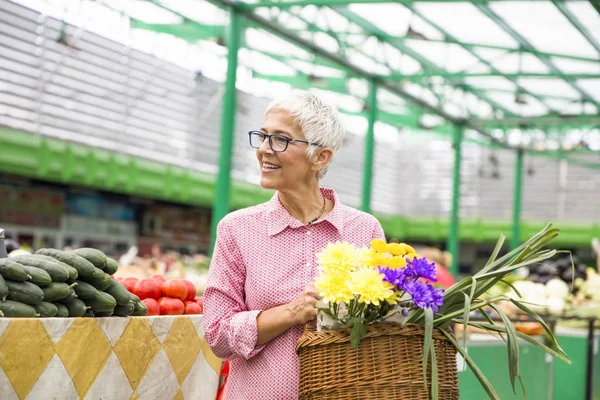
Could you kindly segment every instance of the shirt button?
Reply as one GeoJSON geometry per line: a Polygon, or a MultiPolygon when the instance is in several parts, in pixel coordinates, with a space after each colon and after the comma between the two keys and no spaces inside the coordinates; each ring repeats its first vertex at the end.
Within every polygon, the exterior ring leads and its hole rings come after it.
{"type": "Polygon", "coordinates": [[[307,264],[306,262],[306,267],[310,267],[311,265],[309,261],[307,264]]]}
{"type": "Polygon", "coordinates": [[[306,233],[306,235],[310,236],[311,235],[311,231],[309,230],[307,230],[306,233]]]}

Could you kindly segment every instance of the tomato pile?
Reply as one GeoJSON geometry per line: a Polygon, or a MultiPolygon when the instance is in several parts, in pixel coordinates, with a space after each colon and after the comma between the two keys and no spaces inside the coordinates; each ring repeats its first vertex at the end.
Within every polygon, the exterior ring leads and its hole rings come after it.
{"type": "Polygon", "coordinates": [[[181,280],[177,279],[166,281],[162,275],[155,275],[147,279],[127,278],[117,278],[118,281],[129,291],[139,297],[148,309],[147,316],[156,315],[170,315],[199,314],[203,313],[203,297],[196,297],[196,289],[193,283],[187,280],[181,280]]]}

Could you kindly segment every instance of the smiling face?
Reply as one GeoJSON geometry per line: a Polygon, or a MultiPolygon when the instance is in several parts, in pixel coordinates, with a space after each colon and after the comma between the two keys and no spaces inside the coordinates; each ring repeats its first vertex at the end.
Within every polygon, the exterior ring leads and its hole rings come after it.
{"type": "MultiPolygon", "coordinates": [[[[290,141],[285,152],[274,152],[269,145],[270,140],[266,139],[256,152],[261,172],[261,186],[267,189],[280,190],[299,188],[308,186],[318,181],[317,174],[320,168],[318,160],[323,157],[318,152],[313,161],[309,160],[307,154],[307,143],[290,141]]],[[[261,131],[267,134],[279,134],[293,139],[306,140],[299,125],[286,110],[274,109],[267,113],[261,131]]]]}

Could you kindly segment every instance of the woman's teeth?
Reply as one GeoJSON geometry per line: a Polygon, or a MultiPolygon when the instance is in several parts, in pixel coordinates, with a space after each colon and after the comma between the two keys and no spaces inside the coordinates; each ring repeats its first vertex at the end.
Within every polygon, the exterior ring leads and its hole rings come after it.
{"type": "Polygon", "coordinates": [[[281,167],[268,163],[263,163],[262,166],[263,168],[270,169],[277,169],[281,167]]]}

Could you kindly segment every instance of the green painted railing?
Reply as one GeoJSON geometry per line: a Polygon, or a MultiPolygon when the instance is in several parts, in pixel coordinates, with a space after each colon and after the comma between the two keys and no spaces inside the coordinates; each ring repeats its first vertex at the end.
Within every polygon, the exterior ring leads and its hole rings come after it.
{"type": "MultiPolygon", "coordinates": [[[[0,128],[0,172],[59,183],[85,186],[103,190],[211,208],[216,200],[216,176],[151,161],[135,157],[5,128],[0,128]]],[[[413,217],[377,215],[387,235],[405,241],[422,241],[445,242],[450,232],[450,224],[448,218],[413,217]]],[[[512,231],[512,221],[470,220],[461,219],[459,237],[461,241],[469,241],[478,243],[495,242],[502,233],[510,239],[512,231]]],[[[556,224],[562,231],[554,244],[562,246],[588,246],[592,237],[600,237],[600,223],[578,224],[560,222],[556,224]]],[[[232,181],[230,209],[237,209],[264,202],[272,196],[272,192],[244,182],[232,181]]],[[[520,229],[521,240],[531,236],[542,228],[548,221],[522,221],[520,229]]]]}

